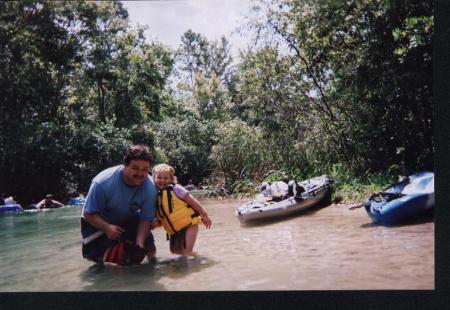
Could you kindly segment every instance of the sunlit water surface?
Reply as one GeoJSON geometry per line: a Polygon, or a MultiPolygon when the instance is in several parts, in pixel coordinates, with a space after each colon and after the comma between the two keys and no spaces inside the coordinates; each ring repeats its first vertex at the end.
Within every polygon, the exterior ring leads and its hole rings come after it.
{"type": "Polygon", "coordinates": [[[244,202],[231,200],[204,200],[203,203],[213,221],[212,230],[206,230],[201,226],[195,250],[199,253],[197,257],[186,259],[170,254],[164,231],[160,228],[154,231],[157,250],[157,262],[153,264],[145,262],[139,266],[125,267],[112,266],[102,267],[82,259],[79,223],[80,207],[63,208],[42,212],[7,215],[0,215],[0,291],[138,291],[299,290],[434,289],[434,224],[432,218],[396,227],[374,226],[363,209],[349,210],[345,205],[332,205],[284,219],[243,227],[234,216],[235,209],[244,202]]]}

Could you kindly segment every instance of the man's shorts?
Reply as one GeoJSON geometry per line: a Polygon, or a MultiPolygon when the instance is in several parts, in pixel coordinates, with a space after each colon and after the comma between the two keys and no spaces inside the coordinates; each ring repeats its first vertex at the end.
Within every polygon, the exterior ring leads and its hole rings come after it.
{"type": "Polygon", "coordinates": [[[120,240],[112,240],[107,238],[106,234],[102,232],[90,224],[85,219],[81,218],[81,230],[83,238],[82,253],[83,257],[92,261],[100,263],[104,262],[105,253],[109,250],[110,254],[114,254],[114,257],[109,256],[107,261],[113,262],[122,265],[136,264],[141,262],[144,258],[146,253],[151,249],[154,248],[154,238],[151,232],[145,241],[144,250],[135,244],[139,222],[139,217],[134,217],[134,218],[118,225],[124,229],[124,231],[121,236],[120,240]]]}

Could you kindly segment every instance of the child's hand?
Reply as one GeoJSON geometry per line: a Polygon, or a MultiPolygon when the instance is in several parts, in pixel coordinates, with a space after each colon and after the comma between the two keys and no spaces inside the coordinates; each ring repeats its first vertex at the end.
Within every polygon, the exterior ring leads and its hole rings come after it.
{"type": "Polygon", "coordinates": [[[212,223],[211,219],[207,216],[209,215],[205,215],[201,217],[202,222],[205,226],[207,230],[208,229],[211,227],[212,223]]]}

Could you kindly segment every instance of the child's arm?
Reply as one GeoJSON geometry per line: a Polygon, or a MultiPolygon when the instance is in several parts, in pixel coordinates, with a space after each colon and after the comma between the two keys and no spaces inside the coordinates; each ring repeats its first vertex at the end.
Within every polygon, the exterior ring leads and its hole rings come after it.
{"type": "Polygon", "coordinates": [[[212,222],[205,210],[198,200],[188,193],[184,198],[183,200],[188,204],[196,211],[200,214],[202,222],[208,230],[211,226],[212,222]]]}

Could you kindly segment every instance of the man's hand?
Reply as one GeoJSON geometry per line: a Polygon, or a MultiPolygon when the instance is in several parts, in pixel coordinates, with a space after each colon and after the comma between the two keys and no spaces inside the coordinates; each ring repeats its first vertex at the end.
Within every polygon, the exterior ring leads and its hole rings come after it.
{"type": "Polygon", "coordinates": [[[142,240],[137,240],[136,245],[138,247],[142,249],[144,249],[144,241],[142,240]]]}
{"type": "Polygon", "coordinates": [[[107,224],[105,231],[104,231],[107,237],[112,240],[119,240],[121,236],[121,235],[125,230],[119,226],[111,224],[109,224],[108,226],[107,224]]]}

